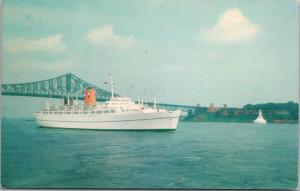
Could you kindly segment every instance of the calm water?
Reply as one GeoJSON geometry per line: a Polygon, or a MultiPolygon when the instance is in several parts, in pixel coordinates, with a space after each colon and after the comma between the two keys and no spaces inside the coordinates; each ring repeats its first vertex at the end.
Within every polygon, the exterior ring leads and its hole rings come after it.
{"type": "Polygon", "coordinates": [[[2,124],[2,185],[6,187],[41,188],[295,188],[297,180],[298,128],[296,124],[274,124],[262,125],[231,123],[193,123],[181,122],[176,132],[121,131],[76,130],[41,128],[37,127],[34,121],[3,119],[2,124]]]}

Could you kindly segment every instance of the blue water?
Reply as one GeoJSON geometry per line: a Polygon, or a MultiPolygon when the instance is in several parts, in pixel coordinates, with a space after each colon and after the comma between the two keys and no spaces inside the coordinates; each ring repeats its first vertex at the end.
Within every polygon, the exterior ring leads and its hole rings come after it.
{"type": "Polygon", "coordinates": [[[260,125],[237,123],[196,123],[180,122],[176,132],[126,131],[107,131],[85,130],[54,129],[37,127],[34,121],[3,119],[2,124],[2,186],[13,188],[162,188],[270,188],[295,188],[297,184],[298,128],[296,124],[274,124],[260,125]]]}

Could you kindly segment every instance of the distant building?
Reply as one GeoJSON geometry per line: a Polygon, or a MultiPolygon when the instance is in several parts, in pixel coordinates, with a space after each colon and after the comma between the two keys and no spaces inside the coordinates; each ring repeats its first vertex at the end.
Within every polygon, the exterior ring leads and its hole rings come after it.
{"type": "Polygon", "coordinates": [[[212,104],[214,103],[211,103],[208,109],[208,112],[216,112],[217,110],[217,108],[212,104]]]}
{"type": "Polygon", "coordinates": [[[227,109],[227,104],[224,104],[223,107],[223,109],[227,109]]]}

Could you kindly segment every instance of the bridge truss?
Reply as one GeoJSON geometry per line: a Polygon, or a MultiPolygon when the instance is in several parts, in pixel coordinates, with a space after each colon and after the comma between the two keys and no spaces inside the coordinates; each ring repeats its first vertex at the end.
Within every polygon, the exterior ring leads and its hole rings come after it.
{"type": "MultiPolygon", "coordinates": [[[[111,96],[111,92],[105,90],[97,87],[83,80],[71,73],[67,73],[69,74],[62,75],[55,78],[33,82],[13,84],[2,84],[2,95],[13,96],[28,96],[32,97],[59,98],[65,98],[68,94],[80,100],[84,100],[84,92],[86,88],[91,87],[95,89],[97,97],[97,101],[101,101],[101,102],[109,100],[111,96]]],[[[198,107],[194,106],[182,105],[171,104],[157,103],[157,107],[168,109],[180,109],[184,111],[191,109],[195,109],[198,107]]],[[[150,102],[144,103],[148,105],[154,105],[150,102]]],[[[118,93],[113,95],[118,96],[118,93]]]]}
{"type": "Polygon", "coordinates": [[[33,82],[16,84],[2,84],[2,95],[19,96],[43,97],[52,98],[62,98],[67,96],[68,94],[72,96],[77,97],[81,100],[84,98],[84,92],[86,88],[91,87],[95,89],[97,96],[97,101],[105,101],[109,99],[111,95],[111,93],[105,90],[99,88],[79,78],[71,73],[63,75],[51,79],[33,82]]]}

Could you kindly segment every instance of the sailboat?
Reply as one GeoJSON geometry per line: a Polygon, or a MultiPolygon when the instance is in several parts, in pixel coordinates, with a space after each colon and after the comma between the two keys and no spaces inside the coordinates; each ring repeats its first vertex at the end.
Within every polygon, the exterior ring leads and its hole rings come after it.
{"type": "Polygon", "coordinates": [[[254,123],[261,124],[265,124],[268,122],[263,118],[262,113],[262,112],[263,111],[259,110],[259,114],[256,120],[254,120],[254,123]]]}

